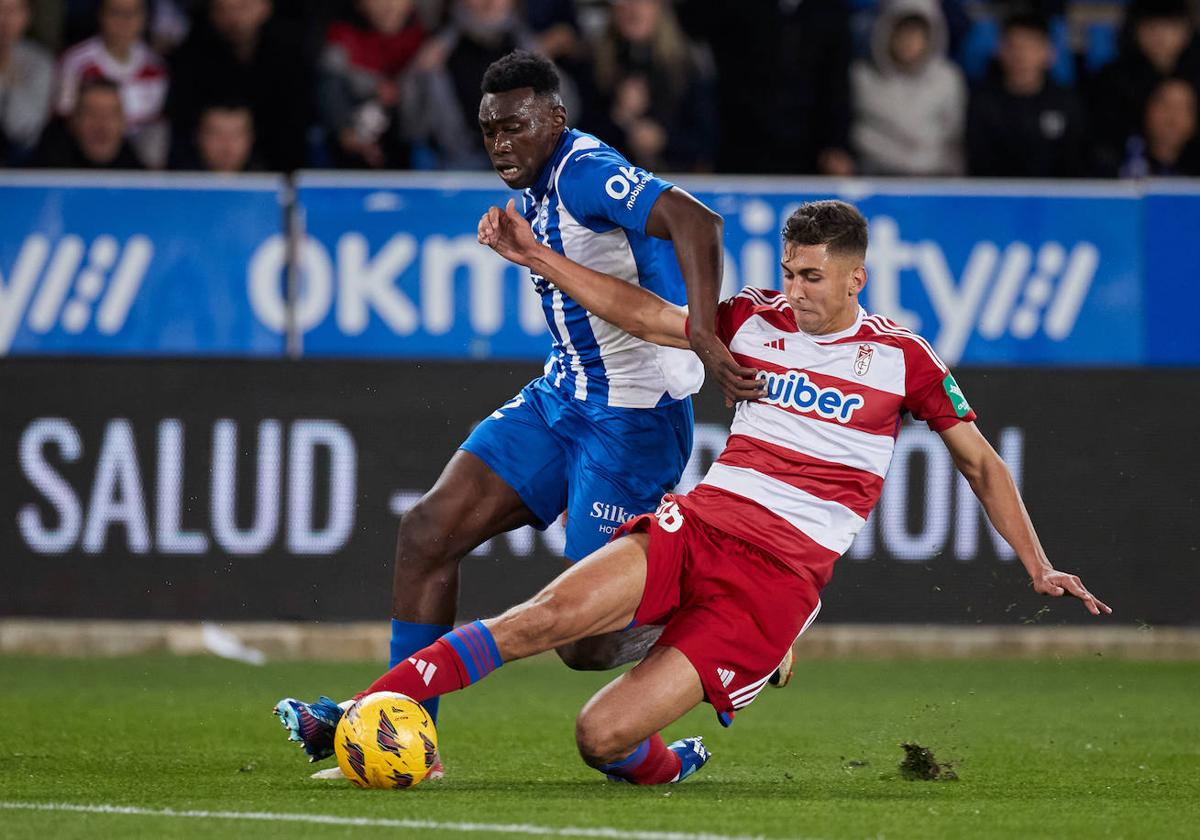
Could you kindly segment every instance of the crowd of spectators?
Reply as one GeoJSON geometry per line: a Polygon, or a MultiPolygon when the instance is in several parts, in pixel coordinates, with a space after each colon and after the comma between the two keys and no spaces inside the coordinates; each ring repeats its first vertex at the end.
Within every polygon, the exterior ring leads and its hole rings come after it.
{"type": "Polygon", "coordinates": [[[1100,0],[1083,21],[1071,0],[972,3],[955,0],[396,0],[0,0],[0,165],[64,168],[289,171],[299,168],[478,169],[488,166],[475,126],[480,77],[489,63],[516,48],[543,51],[559,65],[571,124],[597,134],[642,166],[662,171],[896,176],[1131,177],[1200,175],[1197,109],[1200,49],[1191,0],[1100,0]]]}

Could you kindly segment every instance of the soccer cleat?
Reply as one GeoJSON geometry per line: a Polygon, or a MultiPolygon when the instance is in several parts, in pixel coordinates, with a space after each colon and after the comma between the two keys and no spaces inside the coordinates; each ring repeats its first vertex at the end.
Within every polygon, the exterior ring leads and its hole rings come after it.
{"type": "Polygon", "coordinates": [[[668,749],[675,753],[680,759],[681,764],[679,773],[671,783],[677,783],[682,781],[695,773],[709,761],[712,755],[703,744],[701,736],[697,736],[678,740],[668,745],[668,749]]]}
{"type": "Polygon", "coordinates": [[[339,766],[335,766],[323,769],[315,772],[311,774],[310,778],[320,780],[343,780],[347,778],[339,766]]]}
{"type": "Polygon", "coordinates": [[[444,766],[439,751],[436,755],[433,763],[425,776],[425,781],[435,781],[444,778],[445,774],[444,766]]]}
{"type": "Polygon", "coordinates": [[[278,702],[273,710],[288,733],[288,740],[300,742],[311,763],[333,756],[333,745],[336,728],[344,710],[329,698],[322,695],[315,703],[307,704],[288,697],[278,702]]]}
{"type": "Polygon", "coordinates": [[[777,688],[782,688],[786,686],[790,680],[793,674],[795,659],[795,654],[790,646],[783,659],[778,667],[768,680],[768,684],[777,688]]]}

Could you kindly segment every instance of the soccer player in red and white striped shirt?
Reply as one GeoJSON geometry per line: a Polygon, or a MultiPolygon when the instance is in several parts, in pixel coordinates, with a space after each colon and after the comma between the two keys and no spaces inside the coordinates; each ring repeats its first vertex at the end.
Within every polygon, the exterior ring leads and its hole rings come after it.
{"type": "MultiPolygon", "coordinates": [[[[645,785],[681,780],[709,757],[696,738],[665,745],[659,731],[705,699],[726,725],[755,698],[820,607],[819,592],[878,500],[902,416],[909,413],[939,433],[1000,534],[1013,546],[1039,594],[1077,596],[1093,615],[1112,612],[1073,575],[1055,570],[1044,553],[1008,469],[975,426],[975,415],[951,374],[924,338],[861,309],[856,298],[866,283],[867,222],[854,207],[838,200],[805,204],[791,215],[784,230],[783,292],[749,288],[719,305],[716,332],[739,363],[758,372],[759,397],[738,404],[728,444],[700,484],[687,495],[667,495],[657,511],[628,521],[609,544],[563,574],[532,599],[498,617],[454,630],[380,678],[368,691],[395,690],[419,700],[464,687],[504,663],[586,637],[639,624],[665,623],[663,634],[642,662],[598,692],[579,714],[576,739],[585,761],[609,775],[645,785]]],[[[641,339],[667,346],[688,347],[687,312],[644,289],[587,269],[537,243],[510,202],[506,212],[493,207],[479,223],[479,241],[550,281],[586,309],[641,339]]]]}

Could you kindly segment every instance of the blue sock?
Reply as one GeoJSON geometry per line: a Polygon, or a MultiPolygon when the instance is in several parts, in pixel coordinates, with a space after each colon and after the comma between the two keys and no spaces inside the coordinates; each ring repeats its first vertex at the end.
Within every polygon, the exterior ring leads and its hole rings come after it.
{"type": "MultiPolygon", "coordinates": [[[[414,653],[426,647],[453,629],[452,626],[404,622],[393,618],[391,622],[391,633],[389,669],[394,667],[414,653]]],[[[438,712],[439,698],[432,698],[422,703],[436,725],[438,712]]]]}
{"type": "Polygon", "coordinates": [[[460,627],[444,636],[442,640],[449,644],[463,664],[466,675],[465,685],[473,684],[501,666],[503,662],[493,636],[481,620],[460,627]]]}

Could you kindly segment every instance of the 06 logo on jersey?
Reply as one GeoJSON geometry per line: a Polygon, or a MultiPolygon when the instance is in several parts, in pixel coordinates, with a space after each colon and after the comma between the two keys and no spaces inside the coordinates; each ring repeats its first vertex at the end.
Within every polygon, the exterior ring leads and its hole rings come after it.
{"type": "Polygon", "coordinates": [[[843,424],[848,423],[853,412],[864,405],[864,399],[860,395],[844,393],[836,387],[817,387],[804,372],[792,370],[782,374],[760,370],[757,378],[764,381],[767,393],[759,400],[765,403],[798,410],[805,413],[814,412],[820,416],[843,424]]]}
{"type": "Polygon", "coordinates": [[[685,521],[678,504],[665,496],[655,514],[661,528],[669,533],[673,533],[679,530],[685,521]]]}

